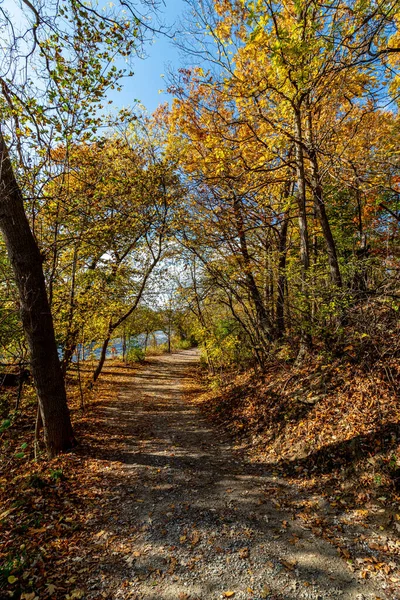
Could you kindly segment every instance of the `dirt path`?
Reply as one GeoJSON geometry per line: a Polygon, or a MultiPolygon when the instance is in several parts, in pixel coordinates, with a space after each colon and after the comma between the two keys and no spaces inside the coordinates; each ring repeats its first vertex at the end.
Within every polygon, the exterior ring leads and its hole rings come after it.
{"type": "MultiPolygon", "coordinates": [[[[261,466],[251,464],[232,450],[229,439],[206,421],[184,391],[198,357],[195,351],[184,351],[177,354],[158,357],[126,376],[121,385],[118,402],[106,402],[97,410],[120,443],[117,449],[110,447],[102,450],[101,459],[119,468],[119,483],[115,483],[115,496],[110,498],[106,521],[94,524],[94,542],[107,549],[90,575],[88,598],[159,600],[212,600],[229,596],[236,600],[359,599],[379,599],[367,583],[357,581],[333,547],[293,521],[290,515],[266,498],[265,490],[275,486],[277,480],[261,466]]],[[[100,453],[101,440],[95,450],[100,453]]]]}

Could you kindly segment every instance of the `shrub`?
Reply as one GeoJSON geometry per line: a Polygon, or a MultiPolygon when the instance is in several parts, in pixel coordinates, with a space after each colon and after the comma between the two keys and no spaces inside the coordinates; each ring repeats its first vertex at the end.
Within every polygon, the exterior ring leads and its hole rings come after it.
{"type": "Polygon", "coordinates": [[[143,362],[145,359],[145,351],[140,347],[139,343],[135,340],[136,341],[130,341],[127,350],[126,356],[126,360],[128,363],[143,362]]]}

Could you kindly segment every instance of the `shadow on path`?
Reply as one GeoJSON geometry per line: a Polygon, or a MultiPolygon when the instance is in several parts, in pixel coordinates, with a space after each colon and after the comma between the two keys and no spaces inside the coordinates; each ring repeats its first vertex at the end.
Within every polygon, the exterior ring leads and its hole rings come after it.
{"type": "Polygon", "coordinates": [[[89,582],[89,598],[132,598],[138,600],[215,600],[232,590],[234,600],[262,600],[373,599],[377,597],[366,582],[358,582],[331,545],[318,538],[291,518],[291,514],[280,509],[278,494],[273,502],[266,497],[271,491],[284,489],[285,484],[262,466],[246,462],[245,457],[232,450],[229,436],[206,421],[190,399],[198,391],[193,389],[193,373],[198,361],[197,353],[192,350],[154,358],[133,373],[120,374],[119,400],[99,403],[96,409],[97,428],[81,452],[108,463],[115,485],[107,502],[116,506],[107,522],[94,523],[96,543],[105,550],[89,582]],[[102,441],[106,434],[111,443],[105,449],[102,441]],[[123,467],[113,476],[113,464],[123,467]]]}

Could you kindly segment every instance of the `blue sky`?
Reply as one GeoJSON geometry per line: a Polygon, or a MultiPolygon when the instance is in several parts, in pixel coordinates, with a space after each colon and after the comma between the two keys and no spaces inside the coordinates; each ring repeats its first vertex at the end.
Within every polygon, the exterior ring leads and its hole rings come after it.
{"type": "MultiPolygon", "coordinates": [[[[166,74],[168,65],[173,69],[177,69],[181,63],[178,49],[173,45],[172,40],[162,35],[158,35],[151,46],[149,43],[146,47],[147,58],[142,60],[135,58],[133,64],[134,76],[124,79],[122,83],[123,88],[122,92],[109,95],[117,108],[131,106],[138,99],[146,108],[149,113],[153,112],[159,104],[170,101],[171,97],[166,93],[158,93],[167,87],[166,81],[161,75],[166,74]]],[[[165,0],[165,4],[159,12],[161,21],[173,30],[174,24],[181,18],[188,7],[183,0],[165,0]]]]}
{"type": "MultiPolygon", "coordinates": [[[[115,109],[130,106],[138,100],[144,105],[149,113],[153,112],[159,104],[172,100],[167,93],[160,94],[159,90],[164,89],[168,86],[161,75],[165,73],[168,65],[173,69],[177,69],[182,62],[179,56],[179,51],[173,44],[171,39],[163,35],[157,35],[152,44],[146,44],[145,51],[147,55],[147,59],[134,58],[132,66],[134,76],[122,80],[123,91],[119,93],[115,92],[109,93],[108,97],[113,100],[115,109]]],[[[172,33],[177,30],[178,22],[188,10],[188,4],[183,0],[154,0],[159,3],[156,16],[151,24],[157,27],[157,20],[172,33]]],[[[18,27],[20,23],[24,21],[24,12],[18,5],[18,0],[0,0],[2,6],[14,17],[14,24],[18,27]]]]}

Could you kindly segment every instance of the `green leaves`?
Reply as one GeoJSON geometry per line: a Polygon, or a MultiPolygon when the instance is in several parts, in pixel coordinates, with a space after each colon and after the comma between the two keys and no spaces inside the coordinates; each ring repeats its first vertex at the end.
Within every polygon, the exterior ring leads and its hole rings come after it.
{"type": "Polygon", "coordinates": [[[8,429],[11,425],[11,420],[9,419],[4,419],[0,425],[0,433],[2,433],[8,429]]]}

